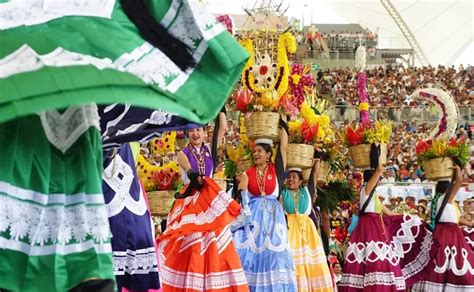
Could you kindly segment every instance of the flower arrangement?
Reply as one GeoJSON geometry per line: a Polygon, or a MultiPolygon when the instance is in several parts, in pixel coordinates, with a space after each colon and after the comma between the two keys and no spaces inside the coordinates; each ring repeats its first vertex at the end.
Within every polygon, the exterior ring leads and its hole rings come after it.
{"type": "Polygon", "coordinates": [[[228,178],[232,178],[239,174],[243,172],[245,167],[248,166],[248,162],[253,163],[253,158],[250,143],[248,139],[246,134],[245,121],[245,117],[241,115],[239,122],[239,132],[240,142],[238,146],[234,147],[230,144],[226,144],[225,148],[228,159],[224,163],[224,176],[228,178]]]}
{"type": "Polygon", "coordinates": [[[383,121],[376,121],[374,124],[360,125],[356,129],[351,125],[348,126],[340,132],[340,137],[344,144],[349,147],[364,144],[380,143],[387,144],[390,142],[390,138],[392,133],[392,123],[383,121]]]}
{"type": "Polygon", "coordinates": [[[138,157],[137,166],[137,170],[139,178],[147,192],[151,191],[164,190],[178,189],[180,184],[182,183],[179,173],[180,173],[180,169],[177,163],[173,161],[166,163],[161,166],[157,165],[152,165],[141,153],[138,157]]]}
{"type": "Polygon", "coordinates": [[[439,158],[447,157],[454,158],[454,157],[458,158],[462,165],[464,165],[469,161],[470,157],[470,149],[464,138],[456,139],[454,138],[450,140],[445,139],[427,140],[428,141],[423,140],[419,141],[416,146],[416,151],[418,160],[422,163],[428,160],[439,158]]]}
{"type": "Polygon", "coordinates": [[[288,123],[289,131],[289,143],[298,143],[307,144],[321,142],[326,138],[326,133],[325,129],[330,128],[330,120],[329,116],[325,115],[320,115],[315,112],[306,102],[303,102],[301,106],[301,117],[297,118],[293,120],[288,123]]]}
{"type": "Polygon", "coordinates": [[[293,118],[299,115],[301,108],[302,104],[306,99],[310,104],[314,104],[316,97],[315,91],[313,87],[315,82],[313,76],[309,73],[311,70],[311,66],[308,64],[304,66],[300,64],[294,64],[292,67],[292,71],[289,77],[289,91],[280,98],[280,102],[279,106],[281,112],[288,115],[293,118]]]}
{"type": "Polygon", "coordinates": [[[405,202],[402,202],[392,211],[399,214],[406,214],[413,215],[417,214],[417,209],[412,206],[407,205],[405,202]]]}
{"type": "Polygon", "coordinates": [[[171,132],[168,132],[164,133],[162,137],[153,139],[151,142],[152,149],[152,153],[155,155],[160,155],[172,152],[175,152],[175,147],[176,137],[177,135],[175,131],[171,132]]]}
{"type": "Polygon", "coordinates": [[[413,93],[413,97],[418,98],[418,97],[423,99],[434,104],[442,115],[437,125],[429,135],[428,140],[436,139],[440,138],[444,139],[448,139],[455,136],[459,118],[459,114],[457,106],[455,101],[451,95],[447,92],[437,88],[426,88],[417,90],[413,93]]]}
{"type": "MultiPolygon", "coordinates": [[[[277,112],[280,99],[288,90],[289,70],[288,53],[294,53],[296,50],[296,41],[293,35],[287,32],[279,35],[277,40],[276,63],[273,63],[271,55],[272,48],[256,48],[252,39],[247,38],[241,41],[242,46],[249,52],[250,57],[242,73],[241,81],[243,86],[236,95],[236,100],[237,108],[243,112],[252,111],[268,111],[277,112]],[[255,53],[258,49],[266,53],[260,54],[255,53]]],[[[263,43],[257,38],[266,37],[266,34],[258,34],[257,32],[255,44],[263,43]]]]}

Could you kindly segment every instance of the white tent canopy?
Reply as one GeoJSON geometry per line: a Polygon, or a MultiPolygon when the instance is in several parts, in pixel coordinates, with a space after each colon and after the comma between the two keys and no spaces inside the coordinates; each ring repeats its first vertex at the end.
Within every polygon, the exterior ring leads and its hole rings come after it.
{"type": "MultiPolygon", "coordinates": [[[[430,63],[449,65],[460,62],[474,64],[474,56],[466,51],[474,53],[474,0],[391,0],[392,4],[398,12],[414,35],[430,63]],[[463,56],[462,61],[459,56],[463,56]]],[[[397,25],[379,0],[273,0],[274,4],[283,2],[282,7],[290,6],[287,11],[288,16],[303,19],[306,26],[312,23],[358,23],[362,26],[378,33],[380,48],[408,48],[409,45],[397,25]]],[[[242,7],[253,7],[256,2],[261,3],[261,0],[241,0],[237,1],[219,0],[207,0],[211,9],[220,13],[244,13],[242,7]]]]}

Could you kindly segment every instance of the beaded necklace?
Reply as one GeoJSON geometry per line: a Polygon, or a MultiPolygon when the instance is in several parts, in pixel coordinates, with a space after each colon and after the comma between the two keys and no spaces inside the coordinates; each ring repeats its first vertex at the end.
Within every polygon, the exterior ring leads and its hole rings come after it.
{"type": "Polygon", "coordinates": [[[259,170],[258,168],[256,169],[257,183],[260,193],[260,195],[265,195],[265,189],[266,191],[265,184],[266,177],[268,166],[268,164],[267,164],[264,169],[263,171],[259,170]]]}
{"type": "Polygon", "coordinates": [[[205,175],[206,173],[205,154],[205,150],[203,145],[201,145],[199,152],[194,146],[190,144],[189,146],[192,155],[196,161],[198,165],[198,171],[200,175],[205,175]]]}

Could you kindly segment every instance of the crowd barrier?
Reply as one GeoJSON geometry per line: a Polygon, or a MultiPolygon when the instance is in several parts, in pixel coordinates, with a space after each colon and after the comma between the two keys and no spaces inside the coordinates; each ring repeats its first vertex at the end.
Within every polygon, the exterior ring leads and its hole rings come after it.
{"type": "MultiPolygon", "coordinates": [[[[406,197],[410,196],[414,197],[416,202],[421,199],[425,199],[432,198],[434,194],[436,185],[432,182],[412,183],[414,182],[381,182],[377,188],[376,191],[377,194],[384,197],[384,204],[389,204],[390,198],[392,196],[401,197],[404,201],[406,197]]],[[[461,207],[464,200],[468,199],[474,196],[474,184],[468,184],[460,188],[454,199],[458,201],[461,207]]]]}

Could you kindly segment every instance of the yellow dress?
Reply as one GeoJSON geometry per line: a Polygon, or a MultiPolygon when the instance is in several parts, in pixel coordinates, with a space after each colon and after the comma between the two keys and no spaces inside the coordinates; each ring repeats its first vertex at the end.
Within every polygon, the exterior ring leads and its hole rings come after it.
{"type": "Polygon", "coordinates": [[[288,190],[284,190],[282,196],[283,206],[287,215],[288,225],[288,233],[291,251],[295,266],[298,291],[333,291],[333,283],[328,266],[321,239],[313,222],[309,216],[311,210],[309,193],[305,187],[298,192],[294,193],[288,190]],[[295,212],[295,205],[297,207],[295,212]]]}

